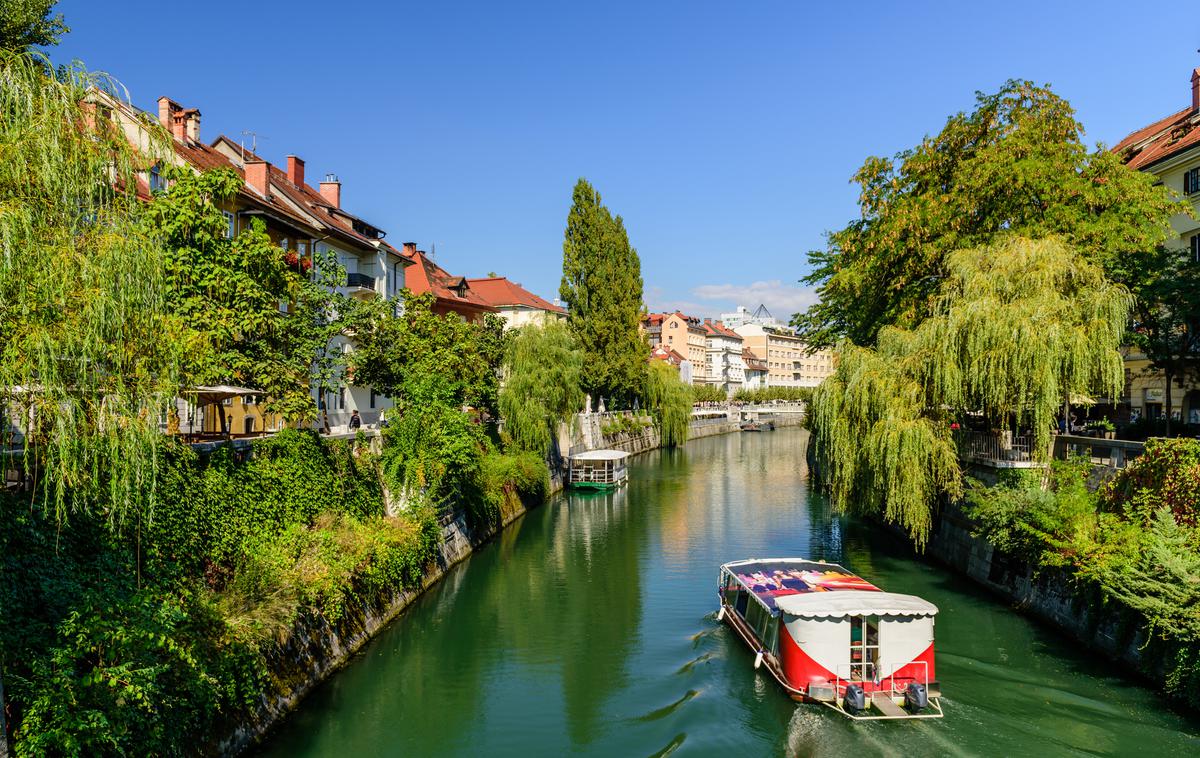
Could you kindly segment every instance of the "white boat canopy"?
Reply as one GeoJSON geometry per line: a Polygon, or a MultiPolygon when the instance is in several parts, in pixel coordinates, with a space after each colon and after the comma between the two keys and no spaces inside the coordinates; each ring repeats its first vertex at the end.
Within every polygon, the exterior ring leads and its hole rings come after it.
{"type": "Polygon", "coordinates": [[[911,595],[883,592],[849,590],[845,591],[813,592],[782,596],[775,599],[776,606],[783,612],[793,616],[819,618],[869,615],[892,616],[934,616],[938,611],[937,607],[928,601],[911,595]]]}
{"type": "Polygon", "coordinates": [[[572,461],[612,461],[625,459],[629,456],[628,452],[617,450],[604,449],[585,452],[569,456],[572,461]]]}

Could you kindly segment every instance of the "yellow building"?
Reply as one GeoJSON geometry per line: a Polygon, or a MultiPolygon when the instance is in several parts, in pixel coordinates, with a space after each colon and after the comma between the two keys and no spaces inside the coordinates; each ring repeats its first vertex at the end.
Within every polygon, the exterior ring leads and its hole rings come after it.
{"type": "Polygon", "coordinates": [[[810,355],[808,345],[801,339],[784,328],[747,323],[737,327],[733,331],[743,337],[745,347],[767,364],[766,387],[814,387],[834,372],[833,351],[819,350],[810,355]]]}
{"type": "MultiPolygon", "coordinates": [[[[1200,266],[1200,130],[1200,67],[1190,74],[1190,105],[1127,136],[1112,149],[1132,168],[1152,174],[1164,185],[1192,204],[1196,216],[1180,214],[1169,220],[1174,234],[1167,245],[1190,252],[1193,262],[1200,266]]],[[[1121,400],[1132,421],[1141,418],[1157,419],[1166,414],[1167,389],[1164,373],[1151,367],[1145,355],[1132,346],[1124,349],[1126,374],[1125,396],[1121,400]]],[[[1200,387],[1192,380],[1176,381],[1169,391],[1173,419],[1200,424],[1200,387]]]]}

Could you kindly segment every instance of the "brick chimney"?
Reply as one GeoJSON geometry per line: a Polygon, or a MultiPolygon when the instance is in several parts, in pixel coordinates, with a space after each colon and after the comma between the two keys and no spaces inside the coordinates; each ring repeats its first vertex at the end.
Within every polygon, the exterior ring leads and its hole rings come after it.
{"type": "Polygon", "coordinates": [[[246,182],[254,189],[262,195],[269,198],[270,194],[269,189],[269,174],[270,166],[266,161],[258,160],[247,160],[245,164],[245,174],[246,182]]]}
{"type": "Polygon", "coordinates": [[[1194,112],[1200,113],[1200,66],[1193,71],[1191,78],[1192,92],[1192,108],[1194,112]]]}
{"type": "Polygon", "coordinates": [[[417,251],[415,242],[404,242],[402,246],[403,248],[403,252],[407,255],[415,257],[417,251]]]}
{"type": "Polygon", "coordinates": [[[335,174],[330,173],[326,175],[325,180],[319,183],[319,190],[322,197],[333,206],[340,209],[341,184],[338,178],[335,174]]]}
{"type": "Polygon", "coordinates": [[[164,96],[158,99],[158,115],[160,123],[171,133],[174,138],[180,142],[184,141],[186,135],[185,124],[182,117],[183,107],[172,100],[164,96]]]}
{"type": "Polygon", "coordinates": [[[186,134],[189,140],[196,142],[200,142],[200,111],[197,109],[184,109],[180,115],[183,122],[183,130],[186,134]]]}
{"type": "Polygon", "coordinates": [[[304,160],[294,155],[287,156],[287,174],[289,181],[298,187],[303,187],[305,176],[305,164],[304,160]]]}

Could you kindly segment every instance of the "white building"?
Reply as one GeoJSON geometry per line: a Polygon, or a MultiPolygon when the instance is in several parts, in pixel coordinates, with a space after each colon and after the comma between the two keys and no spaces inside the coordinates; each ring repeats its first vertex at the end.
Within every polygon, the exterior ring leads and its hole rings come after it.
{"type": "Polygon", "coordinates": [[[741,326],[748,324],[781,328],[788,327],[774,318],[764,305],[760,304],[758,308],[752,312],[744,306],[738,306],[734,312],[722,314],[719,320],[730,329],[736,329],[741,326]]]}
{"type": "Polygon", "coordinates": [[[731,394],[743,386],[745,378],[745,365],[743,357],[743,338],[720,322],[705,318],[703,325],[705,332],[706,356],[708,365],[705,383],[717,386],[724,390],[727,394],[731,394]]]}

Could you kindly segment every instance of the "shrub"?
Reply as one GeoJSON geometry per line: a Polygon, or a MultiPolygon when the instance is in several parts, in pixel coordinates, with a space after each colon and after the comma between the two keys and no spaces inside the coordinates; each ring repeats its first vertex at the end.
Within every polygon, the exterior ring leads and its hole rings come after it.
{"type": "Polygon", "coordinates": [[[1102,506],[1142,525],[1148,525],[1158,510],[1164,507],[1169,509],[1178,524],[1196,527],[1200,516],[1200,441],[1192,439],[1148,439],[1143,454],[1133,461],[1104,486],[1101,493],[1102,506]]]}

